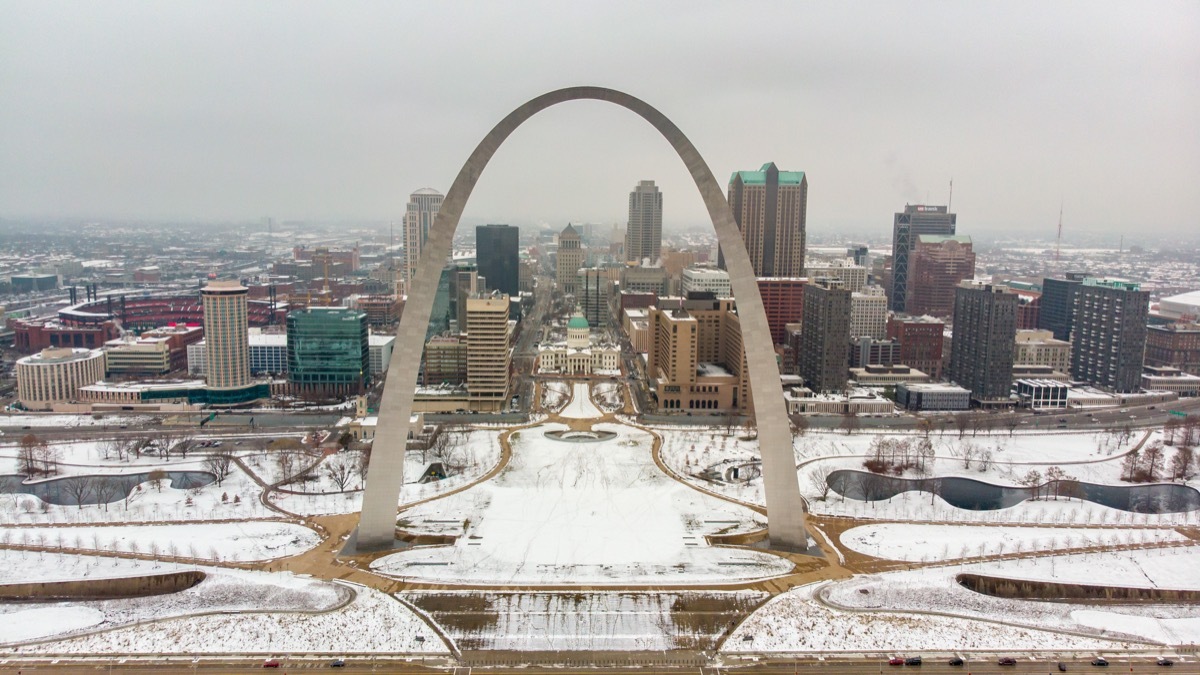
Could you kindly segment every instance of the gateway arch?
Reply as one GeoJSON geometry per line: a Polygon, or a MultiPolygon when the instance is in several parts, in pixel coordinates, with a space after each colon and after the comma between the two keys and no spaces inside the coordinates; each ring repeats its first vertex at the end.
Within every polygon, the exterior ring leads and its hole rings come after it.
{"type": "Polygon", "coordinates": [[[467,201],[488,162],[507,137],[533,115],[556,104],[576,100],[608,101],[638,114],[658,130],[679,155],[696,184],[716,230],[739,313],[762,459],[770,544],[777,550],[802,551],[807,549],[803,503],[799,491],[790,430],[776,358],[754,271],[724,192],[698,151],[675,124],[648,103],[622,92],[601,87],[570,87],[546,93],[526,102],[500,121],[477,146],[454,180],[429,231],[426,247],[421,254],[403,312],[383,394],[359,525],[347,548],[360,551],[387,549],[394,546],[397,506],[403,481],[403,464],[409,423],[424,340],[441,270],[451,253],[452,239],[467,201]]]}

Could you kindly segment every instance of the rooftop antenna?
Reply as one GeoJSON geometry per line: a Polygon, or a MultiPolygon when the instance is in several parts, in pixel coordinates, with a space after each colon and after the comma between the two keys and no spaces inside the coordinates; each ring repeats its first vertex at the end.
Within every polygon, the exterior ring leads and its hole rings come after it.
{"type": "Polygon", "coordinates": [[[952,210],[953,182],[953,178],[951,178],[949,184],[949,196],[947,206],[947,212],[951,212],[952,210]]]}
{"type": "Polygon", "coordinates": [[[1060,200],[1060,211],[1057,229],[1055,256],[1055,263],[1058,264],[1060,260],[1060,256],[1061,240],[1063,223],[1062,219],[1063,213],[1063,206],[1060,200]]]}

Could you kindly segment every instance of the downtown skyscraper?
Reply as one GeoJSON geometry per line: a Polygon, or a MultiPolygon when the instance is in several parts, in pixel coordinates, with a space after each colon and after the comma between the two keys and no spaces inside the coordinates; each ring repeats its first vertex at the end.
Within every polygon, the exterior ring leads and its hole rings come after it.
{"type": "MultiPolygon", "coordinates": [[[[799,277],[803,274],[806,239],[807,181],[804,172],[778,170],[774,163],[766,163],[757,171],[741,171],[733,173],[728,188],[728,200],[736,222],[742,234],[756,277],[799,277]]],[[[724,266],[722,254],[719,265],[724,266]]]]}
{"type": "Polygon", "coordinates": [[[655,264],[661,256],[662,222],[662,194],[652,180],[639,182],[629,196],[628,220],[625,241],[626,260],[632,262],[648,260],[650,265],[655,264]]]}
{"type": "Polygon", "coordinates": [[[420,255],[424,248],[432,225],[441,206],[444,196],[432,188],[424,188],[412,193],[408,202],[404,219],[404,255],[403,278],[406,293],[408,292],[420,255]]]}
{"type": "Polygon", "coordinates": [[[497,290],[508,296],[519,296],[519,229],[513,226],[498,224],[476,226],[476,257],[479,274],[485,277],[488,289],[497,290]]]}
{"type": "Polygon", "coordinates": [[[908,286],[910,257],[920,235],[935,235],[950,236],[956,234],[956,214],[948,213],[948,206],[906,205],[904,212],[894,214],[892,254],[893,260],[891,287],[891,309],[896,312],[907,312],[908,286]]]}

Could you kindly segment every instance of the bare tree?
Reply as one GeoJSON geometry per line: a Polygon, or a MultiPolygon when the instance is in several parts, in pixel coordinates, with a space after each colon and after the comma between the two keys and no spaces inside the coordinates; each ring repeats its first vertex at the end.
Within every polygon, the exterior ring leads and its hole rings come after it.
{"type": "Polygon", "coordinates": [[[1064,470],[1057,466],[1051,466],[1046,471],[1045,476],[1048,488],[1052,487],[1054,500],[1056,501],[1061,491],[1062,481],[1067,480],[1069,477],[1064,470]]]}
{"type": "Polygon", "coordinates": [[[1170,473],[1173,479],[1178,480],[1187,480],[1192,472],[1195,461],[1195,457],[1194,453],[1190,448],[1184,447],[1177,447],[1175,451],[1170,463],[1170,473]]]}
{"type": "Polygon", "coordinates": [[[279,480],[285,483],[290,481],[293,477],[297,457],[296,453],[284,451],[285,452],[278,452],[274,455],[274,459],[279,471],[279,480]]]}
{"type": "Polygon", "coordinates": [[[1143,455],[1143,467],[1146,474],[1146,481],[1153,482],[1158,480],[1158,472],[1164,462],[1164,458],[1162,446],[1155,442],[1145,449],[1143,455]]]}
{"type": "Polygon", "coordinates": [[[324,472],[331,481],[338,486],[339,492],[345,492],[346,488],[354,472],[354,467],[346,456],[337,456],[324,463],[323,466],[324,472]]]}
{"type": "Polygon", "coordinates": [[[361,482],[365,483],[366,478],[369,468],[372,446],[366,446],[359,454],[355,462],[354,468],[361,482]]]}
{"type": "Polygon", "coordinates": [[[94,494],[97,484],[97,477],[89,475],[81,475],[61,480],[61,487],[62,491],[75,502],[80,510],[84,504],[94,494]]]}
{"type": "Polygon", "coordinates": [[[1004,415],[1003,423],[1008,430],[1011,438],[1013,436],[1016,428],[1020,425],[1021,421],[1020,417],[1015,412],[1004,415]]]}
{"type": "Polygon", "coordinates": [[[148,479],[154,486],[157,491],[161,492],[163,487],[163,483],[168,480],[169,477],[166,471],[160,468],[156,468],[149,472],[148,479]]]}
{"type": "Polygon", "coordinates": [[[1032,469],[1021,479],[1021,483],[1030,488],[1032,492],[1032,499],[1036,501],[1039,497],[1039,489],[1042,483],[1042,475],[1037,471],[1032,469]]]}
{"type": "Polygon", "coordinates": [[[38,450],[41,440],[35,435],[31,433],[24,436],[20,440],[18,460],[18,471],[22,474],[28,476],[36,476],[40,469],[38,450]]]}
{"type": "Polygon", "coordinates": [[[791,419],[793,435],[803,437],[807,432],[810,427],[810,423],[807,417],[803,415],[793,415],[791,419]]]}
{"type": "Polygon", "coordinates": [[[808,475],[809,485],[813,493],[817,494],[820,501],[826,501],[831,488],[829,478],[832,473],[832,469],[824,464],[817,462],[808,475]]]}
{"type": "Polygon", "coordinates": [[[953,423],[958,432],[959,439],[963,438],[972,425],[972,414],[968,412],[960,412],[953,415],[953,423]]]}
{"type": "Polygon", "coordinates": [[[110,503],[118,500],[121,496],[122,486],[118,481],[109,478],[101,477],[96,482],[94,493],[95,492],[97,503],[102,504],[107,513],[110,503]]]}
{"type": "Polygon", "coordinates": [[[214,474],[218,486],[222,485],[224,479],[228,477],[232,466],[232,453],[226,450],[219,449],[205,457],[204,461],[204,465],[207,470],[214,474]]]}
{"type": "Polygon", "coordinates": [[[848,412],[843,414],[842,422],[840,423],[839,428],[845,431],[846,435],[851,435],[861,427],[861,423],[857,416],[853,413],[848,412]]]}

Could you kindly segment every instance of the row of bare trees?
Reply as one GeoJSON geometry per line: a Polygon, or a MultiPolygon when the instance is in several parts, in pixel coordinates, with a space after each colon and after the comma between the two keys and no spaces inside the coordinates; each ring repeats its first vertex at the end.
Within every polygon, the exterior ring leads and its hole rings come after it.
{"type": "Polygon", "coordinates": [[[1181,445],[1175,448],[1168,462],[1166,450],[1161,443],[1155,442],[1140,450],[1135,449],[1127,454],[1122,465],[1121,480],[1128,482],[1156,482],[1165,477],[1174,480],[1186,480],[1194,473],[1196,465],[1196,452],[1192,449],[1181,445]]]}
{"type": "Polygon", "coordinates": [[[59,469],[59,454],[57,449],[33,434],[26,434],[20,441],[18,451],[18,472],[27,476],[48,476],[57,474],[59,469]]]}

